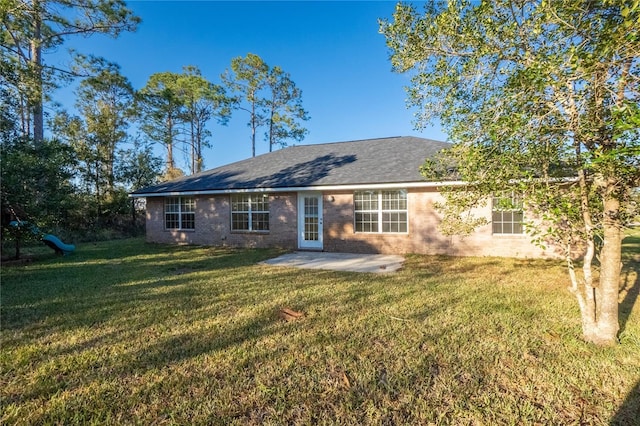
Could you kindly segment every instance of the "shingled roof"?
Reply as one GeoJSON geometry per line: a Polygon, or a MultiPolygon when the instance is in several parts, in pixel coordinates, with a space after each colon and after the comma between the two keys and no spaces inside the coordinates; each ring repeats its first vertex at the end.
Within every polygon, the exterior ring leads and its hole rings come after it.
{"type": "Polygon", "coordinates": [[[426,159],[443,149],[449,148],[452,144],[423,138],[405,136],[321,144],[293,146],[273,152],[148,187],[135,191],[132,196],[156,196],[179,193],[226,192],[257,190],[311,189],[324,187],[425,182],[418,169],[426,159]]]}

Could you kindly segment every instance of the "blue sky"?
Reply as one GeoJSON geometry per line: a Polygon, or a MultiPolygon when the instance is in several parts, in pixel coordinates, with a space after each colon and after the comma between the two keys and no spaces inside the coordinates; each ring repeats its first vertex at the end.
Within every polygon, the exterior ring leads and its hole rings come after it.
{"type": "MultiPolygon", "coordinates": [[[[277,65],[291,74],[293,80],[303,93],[303,104],[312,119],[305,123],[310,132],[302,144],[308,144],[404,135],[412,135],[441,140],[447,139],[437,126],[420,132],[413,129],[413,111],[406,109],[404,88],[409,82],[409,76],[392,73],[384,37],[378,33],[378,18],[391,18],[395,5],[394,1],[314,2],[284,1],[280,2],[216,1],[132,1],[127,4],[143,20],[136,33],[125,33],[116,39],[99,36],[82,39],[69,39],[65,46],[104,57],[119,64],[122,72],[137,89],[143,87],[151,74],[164,71],[181,72],[184,65],[198,66],[205,77],[215,83],[220,83],[220,74],[229,67],[232,58],[245,55],[250,52],[258,55],[271,66],[277,65]]],[[[205,167],[210,168],[251,157],[250,131],[247,126],[248,116],[245,111],[235,111],[227,127],[211,123],[213,147],[205,151],[205,167]]],[[[73,109],[72,86],[57,93],[56,100],[69,110],[73,109]]],[[[268,145],[260,139],[257,145],[257,154],[268,152],[268,145]]],[[[47,59],[66,60],[61,51],[47,59]]]]}

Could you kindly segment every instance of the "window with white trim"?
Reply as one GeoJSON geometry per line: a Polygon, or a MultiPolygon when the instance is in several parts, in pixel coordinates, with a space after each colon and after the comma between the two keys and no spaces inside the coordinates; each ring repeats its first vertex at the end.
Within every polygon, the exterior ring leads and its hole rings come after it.
{"type": "Polygon", "coordinates": [[[269,231],[269,199],[267,194],[233,194],[231,197],[231,229],[235,231],[269,231]]]}
{"type": "Polygon", "coordinates": [[[408,227],[407,193],[406,190],[387,190],[383,191],[356,191],[354,194],[354,206],[355,232],[378,233],[408,233],[408,227]]]}
{"type": "Polygon", "coordinates": [[[165,229],[187,230],[191,230],[195,229],[195,198],[191,197],[166,197],[164,206],[165,224],[165,229]]]}
{"type": "Polygon", "coordinates": [[[500,196],[494,196],[492,199],[492,230],[493,234],[523,234],[523,222],[524,218],[522,197],[512,194],[503,194],[500,196]]]}

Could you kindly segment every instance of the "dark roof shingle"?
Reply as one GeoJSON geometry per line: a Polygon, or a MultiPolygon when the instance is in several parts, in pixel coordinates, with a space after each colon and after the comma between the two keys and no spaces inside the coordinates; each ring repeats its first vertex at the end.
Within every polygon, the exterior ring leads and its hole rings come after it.
{"type": "Polygon", "coordinates": [[[207,171],[165,182],[135,191],[133,194],[155,194],[181,192],[291,188],[326,186],[353,185],[416,182],[425,181],[418,171],[425,159],[452,145],[448,143],[415,137],[390,137],[346,142],[293,146],[273,152],[212,169],[207,171]]]}

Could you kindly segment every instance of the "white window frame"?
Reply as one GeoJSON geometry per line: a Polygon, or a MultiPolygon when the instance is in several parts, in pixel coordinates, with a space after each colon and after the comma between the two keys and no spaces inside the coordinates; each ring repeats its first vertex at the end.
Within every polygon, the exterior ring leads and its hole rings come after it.
{"type": "Polygon", "coordinates": [[[164,226],[165,230],[184,230],[191,231],[195,230],[195,223],[196,201],[195,197],[173,196],[171,197],[165,197],[164,202],[164,226]],[[177,215],[177,227],[168,227],[168,215],[177,215]],[[177,206],[177,211],[169,211],[168,205],[177,206]],[[184,209],[187,205],[192,206],[192,210],[186,210],[184,209]],[[186,227],[184,223],[192,223],[193,227],[186,227]],[[187,220],[187,216],[191,216],[192,220],[187,220]]]}
{"type": "Polygon", "coordinates": [[[270,228],[270,204],[268,194],[260,193],[239,193],[237,194],[232,194],[230,198],[230,208],[231,212],[230,216],[231,222],[231,230],[234,232],[247,232],[268,233],[270,228]],[[240,229],[235,227],[236,222],[233,217],[236,215],[247,215],[247,228],[240,229]],[[259,214],[266,215],[266,221],[262,221],[263,224],[266,224],[266,228],[258,229],[254,229],[254,216],[259,214]],[[245,210],[233,209],[239,204],[246,204],[248,208],[245,210]],[[266,209],[258,210],[258,205],[266,205],[266,209]]]}
{"type": "Polygon", "coordinates": [[[409,217],[408,192],[404,188],[397,190],[367,190],[354,192],[354,233],[383,234],[408,234],[409,230],[409,217]],[[384,193],[392,193],[403,194],[405,208],[399,208],[393,209],[391,208],[383,209],[384,193]],[[384,220],[385,214],[396,214],[400,215],[404,214],[406,220],[395,222],[406,226],[406,230],[392,231],[384,231],[385,224],[389,221],[384,220]],[[376,198],[375,208],[371,209],[357,209],[357,203],[356,196],[361,193],[368,193],[374,195],[376,198]],[[374,216],[374,220],[366,223],[371,223],[375,224],[376,230],[358,230],[358,222],[357,218],[358,214],[362,214],[374,216]]]}
{"type": "Polygon", "coordinates": [[[493,195],[491,204],[492,208],[491,226],[493,235],[524,235],[524,221],[525,217],[524,213],[523,200],[523,196],[513,193],[504,193],[499,195],[493,195]],[[498,206],[504,199],[508,200],[508,204],[512,205],[515,208],[501,208],[498,206]],[[520,215],[519,221],[515,219],[514,215],[520,215]]]}

